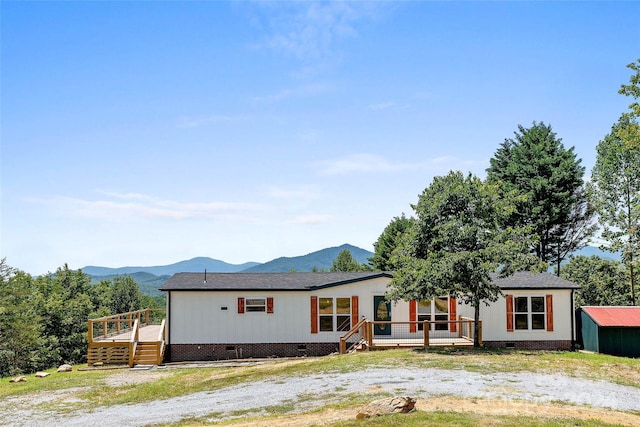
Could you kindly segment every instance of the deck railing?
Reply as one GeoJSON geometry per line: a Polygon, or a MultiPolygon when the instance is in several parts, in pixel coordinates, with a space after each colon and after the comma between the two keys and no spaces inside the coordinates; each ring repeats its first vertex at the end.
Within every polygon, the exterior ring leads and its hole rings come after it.
{"type": "MultiPolygon", "coordinates": [[[[164,309],[146,309],[88,320],[88,361],[89,365],[98,363],[111,364],[126,364],[130,366],[141,363],[145,364],[161,364],[165,350],[165,336],[166,322],[164,309]],[[146,338],[141,342],[141,328],[151,325],[159,325],[157,334],[150,339],[148,328],[143,331],[146,338]]],[[[156,326],[149,331],[155,333],[156,326]]]]}
{"type": "Polygon", "coordinates": [[[88,339],[90,344],[95,339],[106,339],[117,335],[121,341],[127,341],[131,338],[131,334],[134,330],[134,324],[137,319],[139,328],[149,325],[159,325],[165,318],[166,309],[146,309],[102,317],[88,320],[88,339]]]}
{"type": "MultiPolygon", "coordinates": [[[[357,346],[366,347],[370,349],[377,349],[403,347],[456,346],[469,346],[474,344],[474,319],[462,318],[458,320],[446,321],[420,321],[404,322],[382,321],[370,321],[364,318],[357,323],[352,329],[340,338],[340,354],[345,354],[357,346]]],[[[482,346],[482,325],[479,321],[479,342],[482,346]]]]}

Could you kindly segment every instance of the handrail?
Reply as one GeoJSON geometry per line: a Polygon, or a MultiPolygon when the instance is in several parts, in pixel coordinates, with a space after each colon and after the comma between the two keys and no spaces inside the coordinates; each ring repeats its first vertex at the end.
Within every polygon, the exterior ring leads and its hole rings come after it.
{"type": "Polygon", "coordinates": [[[360,321],[355,324],[346,334],[341,337],[340,338],[340,353],[345,355],[346,351],[346,340],[357,333],[360,329],[361,328],[368,322],[366,318],[363,317],[360,321]]]}
{"type": "Polygon", "coordinates": [[[133,326],[133,332],[129,342],[129,366],[132,367],[134,363],[135,354],[137,347],[137,343],[139,339],[139,323],[138,319],[136,319],[133,326]]]}
{"type": "Polygon", "coordinates": [[[166,326],[165,325],[166,319],[163,319],[160,325],[160,330],[159,332],[157,341],[164,341],[165,329],[166,326]]]}
{"type": "Polygon", "coordinates": [[[133,331],[133,324],[136,319],[139,323],[139,327],[146,326],[154,323],[151,317],[151,313],[157,312],[162,313],[166,312],[166,309],[144,309],[96,318],[88,320],[88,339],[89,343],[93,342],[95,334],[104,338],[109,336],[116,335],[126,332],[133,331]]]}

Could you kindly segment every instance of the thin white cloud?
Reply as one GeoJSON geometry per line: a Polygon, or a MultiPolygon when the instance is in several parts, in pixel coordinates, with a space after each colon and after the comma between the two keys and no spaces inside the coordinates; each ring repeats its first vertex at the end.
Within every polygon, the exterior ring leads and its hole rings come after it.
{"type": "Polygon", "coordinates": [[[311,214],[307,215],[303,215],[295,217],[291,222],[292,224],[299,225],[314,225],[327,223],[331,221],[333,217],[329,215],[319,214],[311,214]]]}
{"type": "Polygon", "coordinates": [[[226,123],[232,122],[240,120],[240,117],[232,116],[228,115],[212,114],[212,115],[192,117],[186,116],[180,117],[177,124],[178,128],[193,128],[209,124],[226,123]]]}
{"type": "Polygon", "coordinates": [[[165,200],[137,193],[125,193],[101,192],[108,197],[101,200],[92,200],[61,196],[48,199],[28,199],[32,202],[42,204],[53,210],[69,215],[100,219],[169,219],[173,220],[230,217],[242,216],[262,210],[263,206],[253,203],[231,202],[209,202],[205,203],[165,200]]]}
{"type": "Polygon", "coordinates": [[[393,172],[423,170],[432,173],[445,173],[450,170],[476,171],[480,167],[484,168],[487,162],[483,159],[482,161],[470,160],[461,159],[453,156],[443,156],[426,160],[421,162],[395,162],[382,156],[370,154],[363,153],[359,154],[355,154],[340,158],[323,161],[317,164],[320,173],[327,175],[342,175],[356,173],[370,173],[393,172]]]}
{"type": "Polygon", "coordinates": [[[293,2],[261,3],[267,12],[262,18],[267,33],[260,46],[281,54],[293,56],[299,59],[311,59],[315,60],[334,54],[335,45],[338,40],[354,37],[358,34],[357,27],[358,22],[370,14],[371,5],[361,3],[333,2],[293,2]]]}
{"type": "Polygon", "coordinates": [[[280,187],[273,186],[269,188],[268,192],[269,196],[279,199],[314,199],[318,197],[318,192],[312,186],[308,186],[280,187]]]}
{"type": "Polygon", "coordinates": [[[404,109],[409,108],[409,104],[399,104],[395,102],[391,101],[387,102],[383,102],[372,104],[366,106],[366,110],[371,110],[375,111],[395,109],[404,109]]]}
{"type": "Polygon", "coordinates": [[[331,85],[320,83],[315,83],[292,88],[286,88],[274,93],[254,97],[254,102],[269,103],[275,103],[286,99],[300,97],[315,96],[333,91],[333,87],[331,85]]]}

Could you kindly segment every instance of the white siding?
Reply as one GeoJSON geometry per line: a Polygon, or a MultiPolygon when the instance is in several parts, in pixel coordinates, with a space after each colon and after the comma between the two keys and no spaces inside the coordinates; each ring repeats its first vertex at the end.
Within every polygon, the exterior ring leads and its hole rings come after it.
{"type": "MultiPolygon", "coordinates": [[[[486,307],[483,302],[480,311],[480,317],[482,321],[482,337],[484,341],[518,341],[541,340],[571,340],[573,308],[572,293],[569,289],[555,290],[507,290],[503,291],[505,295],[522,296],[540,296],[553,295],[553,317],[554,331],[550,332],[543,330],[516,330],[507,333],[506,297],[501,297],[495,302],[486,307]]],[[[473,318],[474,314],[473,308],[468,305],[458,305],[458,315],[473,318]]]]}
{"type": "MultiPolygon", "coordinates": [[[[365,317],[372,321],[374,317],[373,296],[384,295],[389,278],[379,278],[346,285],[331,287],[315,291],[240,292],[236,291],[174,291],[170,292],[169,343],[174,344],[226,343],[290,343],[337,342],[344,332],[325,332],[311,333],[311,320],[310,297],[346,297],[359,296],[358,318],[365,317]],[[237,297],[252,298],[263,298],[272,297],[274,301],[274,313],[258,312],[237,313],[237,297]]],[[[504,293],[516,296],[538,296],[553,295],[554,331],[538,330],[506,332],[506,301],[504,297],[489,306],[481,305],[480,317],[483,322],[483,341],[568,340],[572,340],[571,333],[573,306],[570,290],[511,290],[504,293]]],[[[392,304],[391,315],[392,321],[409,321],[408,302],[400,301],[392,304]]],[[[473,308],[467,305],[458,304],[457,315],[473,318],[473,308]]]]}
{"type": "MultiPolygon", "coordinates": [[[[228,343],[258,343],[337,342],[344,332],[325,332],[311,333],[311,320],[310,297],[346,297],[359,296],[359,317],[365,316],[369,319],[373,319],[373,295],[384,295],[389,278],[379,278],[346,285],[331,287],[315,291],[242,292],[234,291],[171,291],[169,326],[171,344],[228,343]],[[262,312],[246,312],[240,315],[237,311],[237,297],[252,298],[263,298],[272,297],[274,301],[274,314],[262,312]]],[[[396,316],[393,307],[391,316],[396,316]]],[[[408,320],[408,314],[402,319],[408,320]]]]}

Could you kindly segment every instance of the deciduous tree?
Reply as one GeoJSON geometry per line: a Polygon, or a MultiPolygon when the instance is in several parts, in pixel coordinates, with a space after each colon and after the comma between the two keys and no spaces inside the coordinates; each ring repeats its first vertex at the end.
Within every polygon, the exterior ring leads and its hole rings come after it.
{"type": "Polygon", "coordinates": [[[450,172],[447,176],[435,178],[419,197],[418,203],[412,206],[416,215],[416,220],[405,235],[395,255],[398,267],[386,296],[391,300],[427,299],[439,295],[447,294],[474,307],[476,324],[475,345],[478,345],[477,323],[481,304],[496,301],[501,291],[489,275],[497,272],[502,276],[507,276],[516,271],[539,266],[537,259],[529,253],[533,238],[526,227],[502,227],[506,216],[513,214],[515,207],[512,198],[501,196],[498,185],[484,182],[472,175],[464,176],[462,172],[450,172]]]}
{"type": "Polygon", "coordinates": [[[563,268],[561,275],[564,278],[580,285],[582,289],[576,290],[576,306],[625,306],[631,304],[631,296],[629,288],[626,283],[626,273],[624,265],[619,261],[603,259],[597,256],[588,257],[581,255],[571,258],[563,268]]]}
{"type": "Polygon", "coordinates": [[[405,217],[404,213],[399,217],[394,217],[391,222],[387,226],[374,244],[374,255],[369,260],[373,266],[374,270],[383,271],[390,271],[395,270],[395,266],[392,260],[392,253],[400,243],[402,237],[412,223],[412,219],[405,217]]]}
{"type": "Polygon", "coordinates": [[[610,133],[598,144],[596,163],[592,171],[593,190],[591,196],[599,218],[599,222],[603,226],[602,237],[608,243],[602,248],[614,252],[622,251],[622,259],[628,271],[632,303],[636,305],[635,291],[637,264],[640,257],[640,146],[627,144],[620,136],[620,130],[626,128],[631,122],[629,115],[623,115],[613,127],[610,133]]]}

